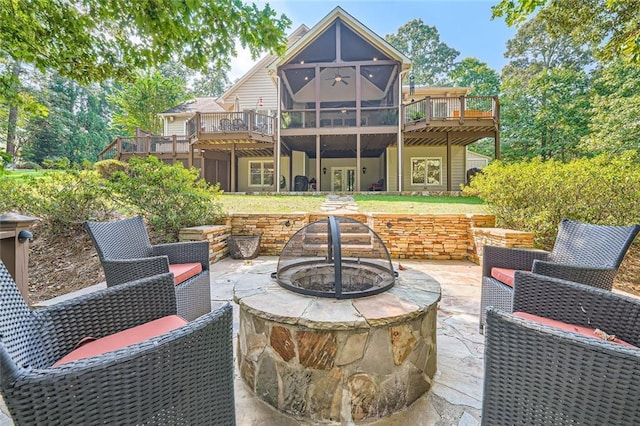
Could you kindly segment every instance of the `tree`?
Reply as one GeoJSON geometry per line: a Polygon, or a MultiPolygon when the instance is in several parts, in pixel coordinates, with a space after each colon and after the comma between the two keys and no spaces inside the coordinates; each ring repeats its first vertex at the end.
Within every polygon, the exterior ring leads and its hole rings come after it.
{"type": "Polygon", "coordinates": [[[552,158],[567,160],[580,154],[578,146],[581,138],[588,133],[588,98],[589,76],[585,70],[591,63],[591,56],[588,46],[577,46],[567,37],[555,38],[547,32],[545,20],[537,17],[522,26],[513,39],[508,41],[505,56],[511,58],[511,62],[503,69],[502,84],[501,118],[503,142],[503,158],[508,159],[530,158],[540,156],[545,159],[552,158]]]}
{"type": "Polygon", "coordinates": [[[205,73],[195,80],[193,86],[193,92],[195,96],[201,96],[206,97],[210,96],[215,97],[220,96],[228,88],[231,83],[227,75],[230,67],[221,67],[223,68],[209,67],[205,73]]]}
{"type": "MultiPolygon", "coordinates": [[[[52,69],[67,77],[83,83],[131,76],[133,69],[144,69],[167,62],[174,57],[190,69],[203,69],[213,59],[217,67],[229,62],[230,56],[236,54],[235,43],[236,39],[256,57],[264,49],[280,53],[286,48],[286,31],[291,21],[283,15],[276,19],[276,12],[267,4],[260,8],[254,4],[246,5],[238,0],[149,1],[132,2],[127,0],[86,0],[79,2],[36,0],[28,1],[0,0],[0,56],[33,65],[42,71],[52,69]]],[[[8,88],[4,83],[0,87],[0,96],[7,96],[8,88]]]]}
{"type": "Polygon", "coordinates": [[[471,93],[474,96],[494,96],[499,94],[500,90],[500,79],[499,74],[484,62],[472,57],[467,57],[457,64],[450,76],[455,86],[464,87],[471,87],[475,90],[471,93]]]}
{"type": "Polygon", "coordinates": [[[611,61],[620,56],[631,62],[640,63],[640,2],[635,0],[501,0],[499,4],[493,7],[493,17],[504,17],[509,26],[521,24],[536,10],[546,12],[543,18],[549,26],[551,33],[557,36],[568,36],[582,43],[591,42],[598,46],[597,53],[599,57],[607,61],[611,61]]]}
{"type": "Polygon", "coordinates": [[[384,37],[388,42],[411,59],[413,63],[412,71],[416,84],[425,85],[451,85],[449,74],[454,68],[459,52],[442,42],[436,27],[427,25],[420,19],[414,19],[398,29],[397,34],[389,34],[384,37]]]}
{"type": "Polygon", "coordinates": [[[589,123],[590,134],[584,137],[581,142],[587,150],[598,152],[618,153],[625,150],[635,150],[640,152],[640,101],[640,64],[629,64],[619,59],[613,63],[603,66],[596,71],[590,94],[591,116],[589,123]]]}
{"type": "Polygon", "coordinates": [[[147,72],[139,72],[135,81],[124,85],[116,89],[109,99],[116,109],[113,118],[112,125],[121,132],[134,135],[136,128],[156,134],[160,134],[162,130],[162,121],[158,118],[159,113],[184,101],[188,98],[185,80],[178,77],[165,77],[157,68],[147,72]]]}
{"type": "Polygon", "coordinates": [[[48,84],[41,92],[39,102],[46,106],[49,114],[32,117],[26,128],[27,140],[22,153],[24,159],[42,164],[45,159],[66,158],[72,163],[79,164],[86,159],[92,161],[97,160],[98,154],[111,138],[107,122],[110,112],[105,97],[105,88],[96,86],[89,87],[81,86],[73,81],[56,74],[48,76],[48,84]]]}

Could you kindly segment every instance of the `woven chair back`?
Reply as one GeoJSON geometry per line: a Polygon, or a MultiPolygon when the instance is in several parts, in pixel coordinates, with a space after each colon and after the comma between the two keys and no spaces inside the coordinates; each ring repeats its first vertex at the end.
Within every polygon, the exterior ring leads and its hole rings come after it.
{"type": "Polygon", "coordinates": [[[618,268],[640,228],[638,225],[628,226],[613,226],[589,224],[566,219],[562,219],[553,249],[548,259],[554,262],[599,267],[609,267],[618,268]]]}
{"type": "Polygon", "coordinates": [[[0,260],[0,382],[2,382],[3,368],[8,368],[12,365],[18,365],[24,367],[42,367],[44,351],[40,337],[37,332],[38,328],[36,321],[4,264],[0,260]]]}
{"type": "Polygon", "coordinates": [[[84,226],[92,239],[101,261],[112,259],[129,259],[150,257],[152,254],[152,247],[146,229],[145,225],[141,216],[136,216],[131,218],[110,222],[85,222],[84,226]]]}

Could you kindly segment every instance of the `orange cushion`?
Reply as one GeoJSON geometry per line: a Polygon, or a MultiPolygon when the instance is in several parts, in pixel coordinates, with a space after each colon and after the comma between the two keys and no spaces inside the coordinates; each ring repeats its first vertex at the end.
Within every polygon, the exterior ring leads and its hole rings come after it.
{"type": "MultiPolygon", "coordinates": [[[[149,339],[171,331],[187,324],[187,321],[177,315],[170,315],[152,321],[93,341],[83,344],[56,362],[53,366],[59,366],[69,362],[92,357],[120,349],[127,346],[142,342],[149,339]]],[[[89,340],[85,337],[80,343],[84,340],[89,340]]]]}
{"type": "Polygon", "coordinates": [[[174,264],[169,264],[169,272],[174,273],[174,284],[177,285],[201,273],[202,271],[202,266],[200,262],[196,263],[174,264]]]}
{"type": "Polygon", "coordinates": [[[491,276],[501,282],[513,288],[514,282],[514,275],[516,270],[512,269],[492,267],[491,272],[491,276]]]}
{"type": "MultiPolygon", "coordinates": [[[[547,325],[564,331],[568,331],[580,334],[581,335],[594,338],[602,339],[595,333],[596,329],[580,326],[559,321],[523,312],[514,312],[514,316],[515,316],[533,321],[537,323],[547,325]]],[[[620,339],[616,338],[609,341],[632,347],[636,347],[620,339]]]]}

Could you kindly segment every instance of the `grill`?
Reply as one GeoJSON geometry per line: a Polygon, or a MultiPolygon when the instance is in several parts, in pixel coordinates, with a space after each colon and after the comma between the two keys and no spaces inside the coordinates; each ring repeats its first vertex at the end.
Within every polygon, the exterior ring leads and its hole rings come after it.
{"type": "Polygon", "coordinates": [[[387,248],[377,234],[366,225],[354,219],[346,217],[329,216],[328,218],[309,224],[294,234],[286,244],[279,259],[277,270],[272,276],[282,287],[300,294],[341,299],[364,297],[384,292],[393,286],[397,275],[393,268],[387,248]]]}

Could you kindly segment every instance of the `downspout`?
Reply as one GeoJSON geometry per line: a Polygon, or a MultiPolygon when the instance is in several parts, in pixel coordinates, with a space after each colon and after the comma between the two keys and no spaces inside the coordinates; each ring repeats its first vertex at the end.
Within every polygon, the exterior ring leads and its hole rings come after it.
{"type": "Polygon", "coordinates": [[[276,175],[274,181],[276,184],[276,193],[279,193],[281,190],[280,186],[281,168],[281,152],[280,129],[281,106],[280,91],[280,86],[281,82],[278,74],[276,74],[277,89],[276,93],[277,99],[277,115],[275,119],[276,133],[275,149],[276,151],[276,175]]]}
{"type": "Polygon", "coordinates": [[[397,135],[398,155],[397,163],[398,171],[397,169],[398,181],[398,192],[402,192],[402,182],[403,176],[402,169],[403,163],[402,158],[403,152],[402,154],[403,144],[402,137],[403,113],[403,102],[402,83],[404,76],[409,71],[408,70],[404,71],[401,71],[399,75],[399,89],[398,100],[399,104],[398,108],[398,131],[397,135]]]}

